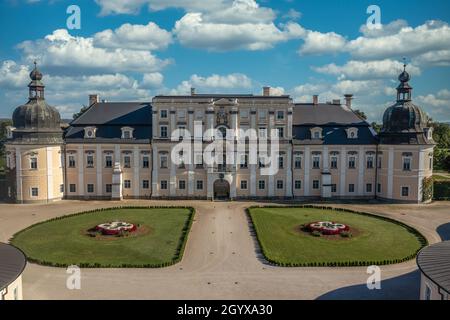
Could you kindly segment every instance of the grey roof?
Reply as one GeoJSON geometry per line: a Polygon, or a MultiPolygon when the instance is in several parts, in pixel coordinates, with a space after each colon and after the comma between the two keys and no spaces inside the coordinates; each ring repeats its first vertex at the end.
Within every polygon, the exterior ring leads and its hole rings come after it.
{"type": "Polygon", "coordinates": [[[0,243],[0,291],[6,287],[17,279],[22,273],[26,265],[26,257],[22,251],[10,245],[4,243],[0,243]]]}
{"type": "Polygon", "coordinates": [[[149,103],[133,102],[107,102],[103,103],[97,103],[91,106],[88,110],[75,120],[70,123],[71,126],[80,125],[86,126],[103,125],[107,124],[112,125],[148,125],[152,118],[151,116],[151,112],[148,112],[151,108],[149,103]]]}
{"type": "Polygon", "coordinates": [[[134,139],[132,139],[127,143],[149,143],[152,136],[152,108],[150,104],[137,102],[131,103],[127,103],[98,103],[93,105],[77,119],[71,122],[70,126],[66,131],[65,136],[66,142],[76,143],[79,142],[87,143],[110,142],[125,142],[121,137],[121,127],[130,127],[134,129],[133,135],[134,139]],[[84,138],[84,127],[93,126],[97,128],[96,135],[96,139],[88,140],[84,138]]]}
{"type": "Polygon", "coordinates": [[[294,108],[293,125],[294,144],[296,140],[302,144],[307,145],[368,145],[377,144],[377,137],[376,133],[367,122],[354,113],[353,111],[345,106],[334,104],[296,104],[294,108]],[[348,139],[346,129],[352,127],[358,128],[358,137],[355,139],[348,139]],[[311,134],[311,129],[316,127],[322,128],[322,139],[312,139],[311,134]]]}
{"type": "Polygon", "coordinates": [[[313,125],[317,126],[339,124],[351,125],[353,126],[360,125],[369,126],[366,122],[358,116],[350,109],[342,105],[330,104],[320,104],[316,105],[312,104],[296,104],[294,108],[293,125],[313,125]]]}
{"type": "Polygon", "coordinates": [[[417,263],[420,270],[430,279],[440,287],[449,293],[450,293],[450,241],[447,241],[432,245],[423,249],[419,254],[417,258],[417,263]]]}

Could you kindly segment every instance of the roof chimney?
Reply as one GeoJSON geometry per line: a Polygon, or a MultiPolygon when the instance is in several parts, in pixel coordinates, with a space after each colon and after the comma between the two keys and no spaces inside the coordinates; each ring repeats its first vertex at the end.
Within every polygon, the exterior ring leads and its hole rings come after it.
{"type": "Polygon", "coordinates": [[[313,95],[313,103],[314,105],[318,105],[319,103],[319,96],[317,95],[313,95]]]}
{"type": "Polygon", "coordinates": [[[100,96],[97,94],[92,94],[94,95],[89,95],[89,107],[92,106],[92,105],[100,102],[100,96]]]}
{"type": "Polygon", "coordinates": [[[345,94],[344,97],[345,97],[346,105],[350,110],[352,108],[352,104],[353,96],[352,94],[345,94]]]}
{"type": "Polygon", "coordinates": [[[267,86],[263,87],[263,96],[267,96],[266,97],[271,95],[271,88],[270,86],[267,86]]]}
{"type": "Polygon", "coordinates": [[[191,90],[191,96],[194,96],[196,93],[196,89],[192,87],[191,90]]]}

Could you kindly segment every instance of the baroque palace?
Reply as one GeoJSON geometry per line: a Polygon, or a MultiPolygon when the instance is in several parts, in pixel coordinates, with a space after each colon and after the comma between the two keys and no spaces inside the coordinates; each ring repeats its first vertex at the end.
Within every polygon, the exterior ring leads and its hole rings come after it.
{"type": "MultiPolygon", "coordinates": [[[[391,201],[419,203],[427,201],[424,197],[424,180],[432,176],[434,142],[427,116],[412,102],[410,76],[405,70],[400,75],[396,104],[385,111],[381,133],[377,134],[370,125],[352,111],[352,95],[346,95],[343,106],[339,100],[321,104],[315,95],[310,103],[295,104],[289,96],[272,96],[269,87],[264,88],[262,95],[239,95],[197,94],[194,88],[189,96],[157,96],[149,103],[101,102],[98,95],[90,95],[89,109],[67,126],[62,128],[60,115],[57,110],[46,103],[42,73],[35,67],[30,76],[29,101],[15,110],[13,116],[13,126],[8,128],[6,145],[8,198],[17,203],[43,203],[65,199],[107,199],[120,200],[124,198],[231,199],[379,199],[391,201]],[[263,164],[250,164],[246,156],[238,162],[213,165],[204,164],[202,154],[191,153],[195,164],[175,164],[171,158],[171,151],[178,143],[171,140],[171,133],[177,129],[194,132],[194,123],[201,123],[204,129],[228,129],[238,138],[238,129],[254,129],[260,139],[270,136],[269,132],[277,130],[279,145],[277,157],[279,171],[273,175],[262,175],[263,164]]],[[[193,136],[206,149],[212,140],[193,136]]]]}

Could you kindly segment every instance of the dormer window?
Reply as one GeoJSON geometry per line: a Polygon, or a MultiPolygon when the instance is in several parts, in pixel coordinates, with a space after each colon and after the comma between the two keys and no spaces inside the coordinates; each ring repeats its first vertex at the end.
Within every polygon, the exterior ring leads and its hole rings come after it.
{"type": "Polygon", "coordinates": [[[86,127],[84,130],[85,133],[84,138],[91,139],[92,139],[96,138],[96,134],[97,128],[95,127],[86,127]]]}
{"type": "Polygon", "coordinates": [[[357,139],[358,137],[358,129],[356,128],[348,128],[347,130],[346,128],[347,138],[350,139],[357,139]]]}
{"type": "Polygon", "coordinates": [[[433,138],[433,128],[426,128],[425,127],[424,132],[428,140],[434,139],[433,138]]]}
{"type": "Polygon", "coordinates": [[[317,127],[312,129],[311,130],[311,135],[312,139],[322,139],[322,128],[317,127]]]}
{"type": "Polygon", "coordinates": [[[122,133],[122,134],[121,138],[124,139],[133,139],[133,135],[134,129],[130,127],[123,127],[122,129],[121,127],[122,133]]]}

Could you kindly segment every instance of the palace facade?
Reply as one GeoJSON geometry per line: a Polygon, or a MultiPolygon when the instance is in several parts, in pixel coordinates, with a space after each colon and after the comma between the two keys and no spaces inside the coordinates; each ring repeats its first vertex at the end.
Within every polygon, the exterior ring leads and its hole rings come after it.
{"type": "Polygon", "coordinates": [[[397,103],[385,111],[381,133],[377,134],[369,124],[352,111],[352,95],[346,95],[344,105],[339,100],[320,104],[318,96],[314,96],[311,103],[296,104],[289,96],[272,96],[269,87],[264,88],[262,96],[242,95],[197,94],[194,88],[189,96],[157,96],[149,103],[102,102],[97,94],[89,96],[89,108],[66,128],[62,128],[59,112],[46,103],[41,72],[35,67],[30,76],[29,101],[15,110],[13,116],[13,126],[8,129],[6,144],[8,192],[9,199],[18,203],[50,202],[65,199],[107,199],[120,200],[125,198],[160,199],[334,199],[381,199],[391,201],[419,203],[429,201],[424,196],[424,180],[432,176],[434,142],[427,116],[412,101],[409,73],[405,71],[399,76],[397,103]],[[266,139],[274,129],[277,133],[279,146],[277,157],[278,172],[273,175],[263,175],[264,164],[252,164],[245,153],[239,162],[208,165],[203,162],[202,152],[215,139],[195,133],[194,124],[199,124],[204,132],[208,129],[231,130],[232,144],[239,140],[239,129],[257,131],[256,142],[266,139]],[[191,161],[179,164],[172,161],[171,153],[178,143],[170,138],[175,129],[192,133],[190,139],[201,147],[190,154],[191,161]]]}

